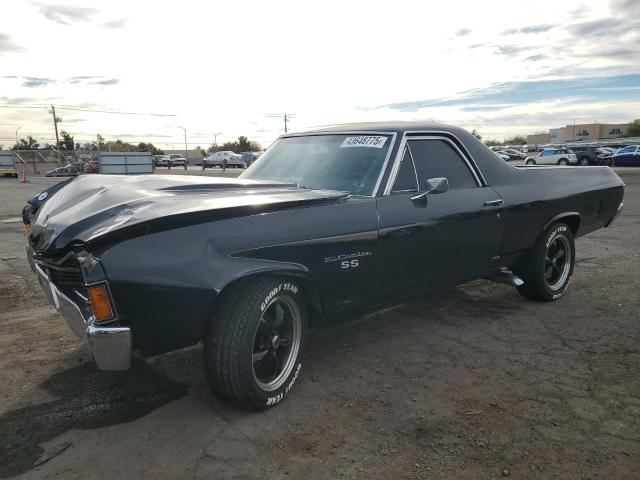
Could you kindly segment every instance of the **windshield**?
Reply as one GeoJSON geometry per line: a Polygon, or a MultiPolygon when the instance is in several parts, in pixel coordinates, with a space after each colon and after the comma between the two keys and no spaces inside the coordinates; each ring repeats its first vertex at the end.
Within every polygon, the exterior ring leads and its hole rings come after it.
{"type": "Polygon", "coordinates": [[[240,176],[240,178],[262,180],[272,180],[298,184],[299,187],[345,191],[357,195],[372,195],[376,183],[391,144],[391,135],[372,135],[330,134],[328,135],[313,135],[281,138],[240,176]]]}

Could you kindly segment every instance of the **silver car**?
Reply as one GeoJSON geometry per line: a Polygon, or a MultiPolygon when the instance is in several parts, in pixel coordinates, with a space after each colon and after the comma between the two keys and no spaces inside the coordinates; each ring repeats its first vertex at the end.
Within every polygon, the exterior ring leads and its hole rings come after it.
{"type": "Polygon", "coordinates": [[[203,161],[205,168],[223,167],[226,159],[226,166],[230,168],[232,167],[243,168],[245,167],[245,163],[242,158],[242,156],[231,151],[219,151],[205,158],[203,161]]]}

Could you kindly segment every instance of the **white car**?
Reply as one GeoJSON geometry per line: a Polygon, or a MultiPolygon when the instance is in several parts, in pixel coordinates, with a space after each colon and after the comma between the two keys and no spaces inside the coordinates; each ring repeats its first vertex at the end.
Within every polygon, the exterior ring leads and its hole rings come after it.
{"type": "Polygon", "coordinates": [[[525,163],[527,165],[569,165],[577,163],[577,157],[570,149],[564,148],[545,148],[536,156],[530,156],[526,158],[525,163]]]}
{"type": "Polygon", "coordinates": [[[235,153],[231,151],[219,151],[207,157],[203,160],[205,168],[212,168],[216,166],[222,167],[224,166],[224,162],[226,159],[226,167],[236,167],[241,168],[245,167],[245,163],[241,155],[235,153]]]}

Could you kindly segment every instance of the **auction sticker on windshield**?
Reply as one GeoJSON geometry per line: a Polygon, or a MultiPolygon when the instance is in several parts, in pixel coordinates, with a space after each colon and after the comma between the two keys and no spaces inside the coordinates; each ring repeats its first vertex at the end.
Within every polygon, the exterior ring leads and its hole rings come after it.
{"type": "Polygon", "coordinates": [[[387,138],[386,136],[355,136],[353,137],[347,137],[343,142],[339,148],[365,147],[376,148],[381,148],[385,145],[387,138]]]}

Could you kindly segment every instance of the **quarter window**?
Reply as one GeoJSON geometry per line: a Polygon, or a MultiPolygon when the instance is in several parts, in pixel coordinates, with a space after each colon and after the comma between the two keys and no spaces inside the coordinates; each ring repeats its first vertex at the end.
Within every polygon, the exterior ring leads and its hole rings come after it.
{"type": "Polygon", "coordinates": [[[394,184],[393,193],[397,193],[411,191],[417,191],[418,189],[416,175],[413,162],[408,148],[405,148],[405,150],[397,176],[394,184]]]}
{"type": "Polygon", "coordinates": [[[437,139],[428,140],[410,140],[408,144],[415,166],[419,183],[420,190],[426,190],[426,180],[438,177],[444,177],[448,179],[450,189],[461,189],[477,187],[477,184],[470,170],[465,161],[456,150],[448,141],[437,139]]]}

